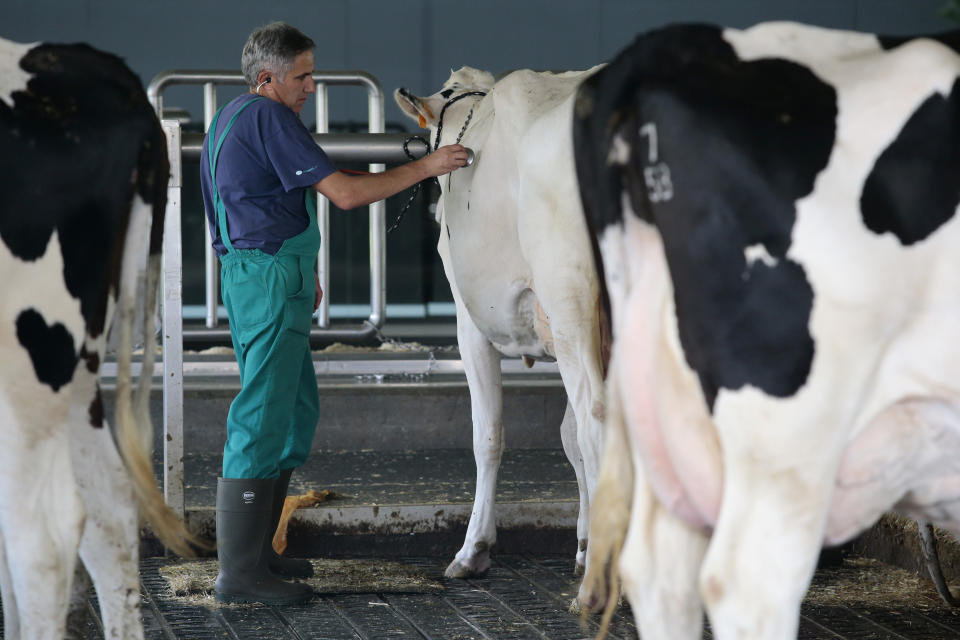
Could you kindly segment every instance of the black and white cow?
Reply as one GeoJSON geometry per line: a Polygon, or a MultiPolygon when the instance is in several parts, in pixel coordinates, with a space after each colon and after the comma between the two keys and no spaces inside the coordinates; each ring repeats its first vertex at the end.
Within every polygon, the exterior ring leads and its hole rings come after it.
{"type": "Polygon", "coordinates": [[[602,263],[612,320],[613,346],[608,381],[604,461],[592,510],[590,560],[580,598],[599,605],[609,594],[602,570],[609,559],[621,576],[644,640],[700,638],[703,603],[719,640],[796,638],[800,606],[822,545],[848,541],[889,509],[930,521],[960,534],[960,108],[960,33],[931,38],[891,38],[784,23],[766,23],[742,31],[703,25],[673,26],[641,35],[605,69],[585,82],[578,95],[574,135],[581,195],[602,263]]]}
{"type": "MultiPolygon", "coordinates": [[[[130,358],[136,280],[149,250],[148,303],[155,299],[169,167],[163,132],[137,77],[118,58],[82,45],[20,44],[0,39],[0,352],[0,572],[5,638],[63,638],[77,551],[96,586],[107,638],[141,638],[138,562],[138,501],[160,538],[180,553],[189,552],[181,522],[167,509],[155,483],[148,448],[150,433],[146,404],[150,375],[142,377],[135,410],[131,403],[130,358]],[[108,331],[116,314],[118,335],[117,426],[113,435],[105,420],[98,379],[108,331]]],[[[153,312],[146,312],[144,371],[153,371],[153,312]]]]}

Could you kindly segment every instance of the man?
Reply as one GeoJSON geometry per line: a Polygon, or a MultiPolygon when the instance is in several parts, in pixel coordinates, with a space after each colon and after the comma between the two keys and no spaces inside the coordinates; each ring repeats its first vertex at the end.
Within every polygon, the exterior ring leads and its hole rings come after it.
{"type": "Polygon", "coordinates": [[[340,173],[314,141],[298,116],[308,96],[317,89],[312,79],[314,42],[295,28],[280,22],[257,28],[249,37],[242,52],[242,70],[251,90],[225,105],[217,114],[204,142],[201,160],[202,189],[214,247],[221,259],[222,298],[228,313],[232,339],[240,370],[241,388],[228,413],[222,477],[218,479],[216,525],[220,571],[215,584],[215,599],[224,602],[261,602],[274,605],[303,603],[313,595],[309,586],[280,579],[309,576],[312,572],[309,561],[281,558],[270,546],[293,469],[305,462],[319,417],[317,384],[309,346],[310,319],[322,296],[314,268],[321,241],[312,191],[320,192],[341,209],[350,209],[383,199],[430,177],[442,175],[467,164],[467,153],[461,145],[445,146],[419,160],[376,174],[352,177],[340,173]]]}

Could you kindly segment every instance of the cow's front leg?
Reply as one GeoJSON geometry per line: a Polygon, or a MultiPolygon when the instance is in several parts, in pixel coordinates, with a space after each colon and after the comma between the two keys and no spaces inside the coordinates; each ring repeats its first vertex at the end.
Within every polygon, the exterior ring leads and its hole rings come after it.
{"type": "Polygon", "coordinates": [[[497,476],[503,450],[502,397],[500,355],[473,322],[461,301],[455,296],[457,305],[458,342],[471,397],[473,433],[473,448],[476,466],[476,489],[473,507],[464,544],[444,573],[447,577],[462,578],[484,575],[490,566],[490,549],[496,540],[495,517],[495,493],[497,476]]]}
{"type": "Polygon", "coordinates": [[[587,550],[587,540],[590,514],[589,503],[583,457],[577,439],[577,422],[575,413],[571,405],[568,401],[561,425],[561,438],[565,453],[576,474],[579,493],[579,507],[577,525],[577,538],[578,544],[575,559],[574,571],[577,576],[583,574],[586,566],[587,550]]]}

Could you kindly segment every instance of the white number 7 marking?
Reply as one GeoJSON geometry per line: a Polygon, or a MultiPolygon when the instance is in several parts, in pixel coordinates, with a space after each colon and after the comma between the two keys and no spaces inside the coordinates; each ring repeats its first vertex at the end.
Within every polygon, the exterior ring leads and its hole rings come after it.
{"type": "Polygon", "coordinates": [[[657,162],[658,158],[658,142],[656,125],[651,122],[641,125],[639,132],[641,137],[646,136],[649,138],[648,149],[648,163],[653,164],[657,162]]]}

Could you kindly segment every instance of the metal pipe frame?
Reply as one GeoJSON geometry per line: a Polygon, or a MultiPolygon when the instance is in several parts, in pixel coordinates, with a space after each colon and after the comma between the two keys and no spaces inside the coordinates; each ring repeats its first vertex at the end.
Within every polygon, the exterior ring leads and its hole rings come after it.
{"type": "Polygon", "coordinates": [[[164,304],[162,309],[163,389],[163,489],[166,502],[182,519],[185,513],[183,453],[184,412],[183,379],[182,301],[182,260],[181,211],[182,169],[179,151],[180,124],[174,120],[163,120],[162,125],[166,138],[171,173],[167,189],[167,201],[162,253],[162,292],[164,304]]]}
{"type": "MultiPolygon", "coordinates": [[[[333,162],[402,163],[411,159],[403,152],[403,144],[410,135],[405,133],[314,133],[313,137],[333,162]]],[[[184,161],[198,161],[200,157],[203,134],[185,131],[181,133],[181,153],[184,161]]],[[[422,157],[426,152],[426,146],[419,144],[410,144],[409,149],[414,158],[422,157]]]]}
{"type": "MultiPolygon", "coordinates": [[[[329,200],[318,193],[315,194],[317,207],[318,224],[324,244],[318,254],[318,264],[317,271],[319,283],[323,294],[317,316],[317,325],[325,329],[329,329],[329,313],[330,303],[328,294],[330,279],[329,243],[325,241],[329,238],[330,219],[329,200]]],[[[327,84],[319,81],[316,85],[315,103],[316,111],[315,117],[317,134],[328,134],[329,121],[327,84]]]]}
{"type": "MultiPolygon", "coordinates": [[[[218,326],[219,284],[219,271],[216,266],[218,261],[212,246],[212,238],[208,233],[207,240],[204,244],[205,288],[206,327],[211,328],[218,326]]],[[[204,116],[204,131],[208,131],[216,112],[216,85],[211,82],[203,84],[204,116]]],[[[181,145],[181,163],[183,158],[181,145]]],[[[205,229],[209,226],[204,224],[205,229]]]]}
{"type": "MultiPolygon", "coordinates": [[[[404,161],[407,157],[397,158],[402,151],[403,134],[379,141],[379,145],[370,146],[362,136],[385,136],[385,119],[383,91],[375,77],[363,71],[326,71],[313,73],[313,78],[317,85],[317,131],[314,137],[334,161],[347,159],[369,161],[369,172],[383,172],[386,161],[404,161]],[[333,86],[359,85],[366,88],[368,95],[368,133],[326,140],[328,127],[327,88],[333,86]],[[393,147],[389,157],[378,156],[375,151],[393,147]],[[361,154],[350,153],[360,147],[361,154]]],[[[386,244],[385,201],[380,201],[369,205],[370,273],[370,316],[362,326],[329,327],[329,242],[324,242],[318,257],[318,273],[324,293],[317,325],[311,331],[311,337],[351,341],[373,340],[384,321],[386,305],[386,244]]],[[[216,85],[246,85],[240,72],[213,70],[171,70],[159,73],[148,86],[147,96],[160,118],[163,113],[162,91],[172,85],[204,85],[204,130],[208,129],[216,108],[216,85]]],[[[218,284],[217,261],[209,242],[205,242],[206,328],[213,330],[218,324],[218,284]]],[[[185,158],[199,158],[203,135],[181,134],[180,163],[185,158]]],[[[318,195],[318,221],[325,241],[329,236],[329,203],[318,195]]],[[[210,331],[205,334],[212,337],[221,335],[220,331],[210,331]]]]}

